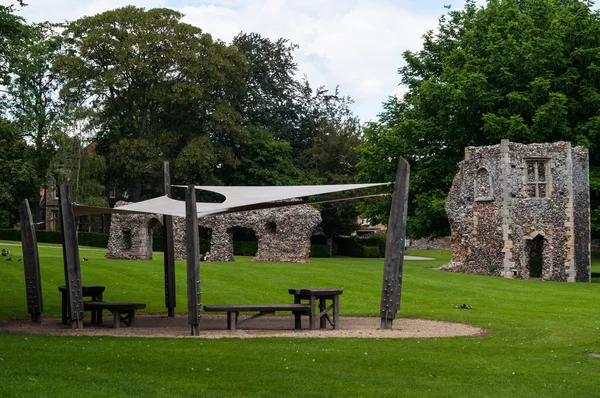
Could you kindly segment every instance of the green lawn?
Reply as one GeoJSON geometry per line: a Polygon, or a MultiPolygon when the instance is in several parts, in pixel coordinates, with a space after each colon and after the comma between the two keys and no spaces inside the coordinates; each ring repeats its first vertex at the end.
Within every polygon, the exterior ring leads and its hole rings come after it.
{"type": "MultiPolygon", "coordinates": [[[[450,255],[446,250],[408,253],[433,257],[436,261],[406,261],[405,266],[401,316],[465,322],[491,330],[486,336],[439,339],[225,339],[221,340],[93,337],[50,337],[0,334],[0,396],[62,396],[66,394],[88,396],[336,396],[548,396],[589,396],[599,394],[596,377],[600,374],[600,358],[590,357],[589,352],[600,353],[600,283],[584,284],[523,281],[449,273],[431,270],[449,261],[450,255]],[[452,307],[457,303],[471,304],[473,310],[462,310],[452,307]]],[[[249,258],[239,258],[235,263],[202,263],[203,303],[231,303],[290,302],[287,288],[299,286],[342,287],[341,315],[378,315],[382,259],[313,259],[310,265],[252,263],[249,258]]],[[[105,300],[140,300],[148,304],[146,312],[164,312],[162,256],[157,254],[152,262],[105,260],[101,250],[82,250],[82,277],[85,284],[106,285],[105,300]]],[[[5,247],[12,252],[13,261],[6,263],[0,256],[0,319],[26,316],[23,271],[19,247],[5,247]]],[[[60,316],[60,298],[56,286],[64,283],[61,249],[43,247],[40,251],[45,311],[44,316],[60,316]]],[[[178,312],[185,313],[185,262],[177,262],[178,312]]],[[[594,261],[592,270],[600,282],[600,261],[594,261]]],[[[401,318],[393,324],[401,327],[401,318]]]]}

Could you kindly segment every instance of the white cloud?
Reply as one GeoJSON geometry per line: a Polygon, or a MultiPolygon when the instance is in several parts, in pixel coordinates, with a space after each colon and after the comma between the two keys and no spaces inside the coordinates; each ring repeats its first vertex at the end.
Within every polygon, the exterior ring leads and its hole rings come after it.
{"type": "MultiPolygon", "coordinates": [[[[229,42],[240,31],[257,32],[272,39],[284,37],[301,46],[295,55],[301,75],[306,75],[312,86],[324,85],[333,90],[338,84],[342,94],[351,96],[356,102],[353,110],[364,122],[374,118],[381,109],[381,102],[403,90],[398,88],[399,78],[396,70],[403,64],[402,53],[407,50],[416,50],[421,47],[423,33],[436,27],[439,16],[445,11],[441,6],[419,11],[411,0],[187,0],[129,0],[125,2],[117,0],[27,0],[28,6],[21,12],[24,17],[33,21],[49,20],[55,22],[74,19],[130,4],[147,8],[170,6],[185,14],[184,21],[197,26],[214,37],[229,42]]],[[[12,2],[0,0],[3,5],[12,2]]]]}

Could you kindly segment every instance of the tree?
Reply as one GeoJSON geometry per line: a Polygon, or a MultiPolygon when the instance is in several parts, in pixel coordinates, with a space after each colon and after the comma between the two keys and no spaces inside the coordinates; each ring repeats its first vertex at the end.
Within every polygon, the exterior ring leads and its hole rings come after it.
{"type": "Polygon", "coordinates": [[[181,177],[181,182],[200,182],[194,169],[177,168],[182,165],[206,164],[213,168],[205,171],[213,180],[216,168],[236,163],[233,149],[247,139],[247,135],[240,125],[241,118],[236,110],[236,102],[244,83],[243,76],[244,59],[235,49],[211,38],[198,28],[181,22],[182,14],[168,9],[146,10],[130,6],[79,19],[69,24],[63,35],[66,45],[65,54],[57,60],[55,67],[66,83],[61,93],[65,99],[85,99],[91,127],[97,131],[99,153],[106,156],[108,171],[107,180],[118,182],[123,189],[129,188],[135,202],[144,194],[157,195],[164,160],[176,160],[175,172],[181,177]],[[208,153],[214,158],[213,162],[203,163],[208,153]]]}
{"type": "MultiPolygon", "coordinates": [[[[403,156],[411,162],[410,200],[408,226],[409,236],[416,237],[442,235],[450,233],[444,209],[444,201],[466,146],[496,144],[503,138],[525,143],[566,140],[590,148],[590,159],[594,230],[600,231],[600,185],[594,181],[600,166],[599,136],[600,118],[600,54],[597,50],[600,40],[600,15],[591,9],[592,2],[573,0],[488,0],[486,6],[478,7],[474,1],[467,1],[464,10],[451,12],[441,18],[436,32],[431,31],[424,35],[423,49],[418,52],[404,52],[406,65],[399,69],[401,80],[409,89],[402,99],[390,98],[378,120],[365,130],[365,142],[361,149],[360,176],[364,179],[392,179],[398,156],[403,156]]],[[[387,220],[387,213],[379,213],[380,219],[387,220]]]]}
{"type": "Polygon", "coordinates": [[[252,125],[247,128],[250,135],[250,143],[240,148],[239,159],[239,165],[233,172],[229,180],[230,185],[247,185],[251,186],[270,185],[277,185],[275,186],[302,184],[305,178],[301,170],[295,166],[291,147],[287,141],[275,139],[268,129],[252,125]]]}
{"type": "Polygon", "coordinates": [[[4,227],[12,227],[15,219],[15,215],[18,211],[18,205],[24,199],[33,197],[39,189],[38,181],[33,165],[25,159],[27,148],[25,141],[21,137],[20,132],[14,123],[0,119],[0,173],[3,177],[0,181],[0,224],[4,227]]]}

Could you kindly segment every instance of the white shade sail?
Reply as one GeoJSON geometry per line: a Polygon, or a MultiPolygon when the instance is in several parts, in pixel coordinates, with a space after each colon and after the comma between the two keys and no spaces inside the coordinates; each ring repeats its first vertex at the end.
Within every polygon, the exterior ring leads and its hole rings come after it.
{"type": "MultiPolygon", "coordinates": [[[[293,202],[280,202],[291,199],[366,188],[385,185],[390,183],[368,183],[366,184],[314,185],[300,186],[195,186],[197,190],[214,192],[225,196],[226,200],[221,203],[215,203],[197,202],[198,217],[212,215],[239,211],[252,210],[292,205],[303,203],[293,202]]],[[[95,214],[114,213],[120,214],[135,213],[158,214],[185,217],[185,201],[171,199],[167,195],[115,208],[109,208],[75,205],[74,211],[76,216],[95,214]]],[[[324,199],[311,202],[321,202],[334,201],[339,199],[324,199]]],[[[182,185],[173,185],[173,187],[188,188],[182,185]]]]}

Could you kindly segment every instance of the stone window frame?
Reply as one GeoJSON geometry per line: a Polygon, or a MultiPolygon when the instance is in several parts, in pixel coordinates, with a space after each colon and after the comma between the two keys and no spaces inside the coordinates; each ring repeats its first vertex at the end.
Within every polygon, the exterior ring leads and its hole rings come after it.
{"type": "Polygon", "coordinates": [[[524,167],[525,173],[523,179],[524,186],[526,187],[528,195],[526,199],[541,200],[548,200],[551,194],[552,180],[552,176],[550,172],[551,164],[551,159],[543,157],[529,157],[524,159],[524,167]],[[529,179],[529,164],[534,164],[534,180],[529,179]],[[544,175],[543,179],[539,179],[539,165],[544,163],[544,175]],[[529,194],[529,186],[534,186],[535,191],[534,197],[529,194]],[[544,186],[544,195],[540,197],[541,187],[544,186]]]}
{"type": "Polygon", "coordinates": [[[481,167],[477,169],[474,181],[474,194],[475,202],[479,202],[494,201],[494,190],[493,186],[491,173],[489,171],[486,167],[481,167]],[[479,196],[479,175],[482,170],[487,173],[489,189],[489,196],[479,196]]]}

